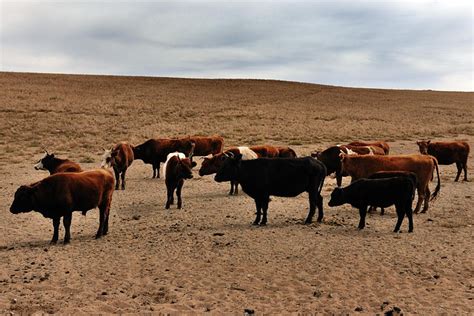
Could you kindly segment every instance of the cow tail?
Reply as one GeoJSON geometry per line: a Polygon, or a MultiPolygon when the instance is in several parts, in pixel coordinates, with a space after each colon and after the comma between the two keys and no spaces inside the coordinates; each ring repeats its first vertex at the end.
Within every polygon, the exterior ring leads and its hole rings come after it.
{"type": "Polygon", "coordinates": [[[441,187],[439,172],[437,159],[434,157],[432,157],[434,163],[436,168],[438,180],[438,182],[434,192],[432,194],[430,200],[431,201],[437,198],[438,195],[441,187]]]}

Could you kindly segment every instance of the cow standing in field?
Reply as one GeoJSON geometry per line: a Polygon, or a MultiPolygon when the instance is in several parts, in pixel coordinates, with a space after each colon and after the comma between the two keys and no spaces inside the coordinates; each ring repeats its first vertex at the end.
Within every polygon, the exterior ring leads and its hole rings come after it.
{"type": "Polygon", "coordinates": [[[208,137],[196,136],[192,136],[188,139],[195,144],[195,145],[191,159],[192,162],[192,157],[196,156],[200,156],[215,155],[221,153],[223,150],[224,139],[220,136],[212,136],[208,137]]]}
{"type": "Polygon", "coordinates": [[[384,156],[376,155],[372,156],[366,155],[348,155],[342,154],[341,158],[342,164],[342,172],[345,172],[352,177],[352,182],[362,178],[367,178],[376,172],[381,171],[407,171],[415,173],[417,177],[418,183],[417,189],[418,193],[418,201],[414,213],[418,212],[424,200],[424,204],[423,213],[428,210],[430,197],[429,183],[433,176],[435,168],[439,179],[435,190],[431,196],[431,200],[436,198],[440,190],[441,185],[440,181],[438,165],[436,158],[432,156],[415,154],[413,155],[402,155],[384,156]]]}
{"type": "MultiPolygon", "coordinates": [[[[226,154],[232,153],[234,155],[242,154],[242,160],[250,160],[259,158],[259,155],[249,147],[242,146],[238,147],[231,148],[227,150],[223,153],[218,154],[211,157],[206,157],[204,158],[199,171],[200,176],[208,175],[216,173],[222,165],[223,162],[226,158],[226,154]]],[[[230,180],[231,184],[229,195],[238,194],[238,180],[230,180]]]]}
{"type": "Polygon", "coordinates": [[[33,184],[20,186],[15,193],[14,200],[10,208],[10,212],[14,214],[36,211],[40,213],[45,217],[53,220],[53,225],[54,231],[51,243],[56,243],[58,240],[60,220],[63,216],[63,224],[65,229],[64,244],[69,243],[70,239],[70,229],[73,211],[80,211],[84,215],[91,209],[98,207],[100,212],[99,227],[95,238],[98,238],[108,233],[108,226],[110,207],[114,190],[114,178],[112,174],[109,170],[101,169],[74,173],[57,173],[33,184]]]}
{"type": "Polygon", "coordinates": [[[412,202],[414,197],[414,191],[416,186],[411,177],[389,177],[391,178],[369,179],[360,179],[353,182],[348,186],[344,188],[335,188],[331,195],[331,198],[328,204],[331,207],[342,205],[348,203],[359,209],[360,219],[358,228],[362,230],[365,226],[365,219],[368,206],[385,207],[395,205],[398,219],[395,227],[394,232],[398,232],[406,214],[409,221],[409,232],[413,232],[412,202]]]}
{"type": "Polygon", "coordinates": [[[332,146],[323,151],[318,151],[311,153],[311,156],[314,157],[324,163],[327,169],[327,174],[329,175],[335,172],[337,186],[340,187],[342,183],[342,177],[348,175],[342,173],[342,167],[340,155],[342,154],[355,155],[353,154],[368,155],[385,155],[382,149],[378,147],[374,146],[364,146],[342,145],[338,145],[336,146],[332,146]]]}
{"type": "Polygon", "coordinates": [[[383,149],[385,155],[389,155],[390,147],[388,143],[384,141],[374,141],[370,142],[358,141],[354,141],[350,143],[347,145],[356,146],[375,146],[383,149]]]}
{"type": "Polygon", "coordinates": [[[305,223],[310,225],[317,205],[319,214],[316,221],[321,222],[323,218],[323,199],[320,193],[326,176],[326,169],[324,164],[310,157],[298,158],[282,158],[278,159],[262,158],[251,160],[242,160],[242,154],[233,155],[229,153],[215,176],[215,181],[220,182],[233,180],[237,180],[241,185],[244,192],[254,199],[257,211],[254,225],[266,225],[267,221],[267,213],[270,196],[294,197],[304,192],[308,192],[310,208],[305,223]]]}
{"type": "Polygon", "coordinates": [[[468,143],[460,141],[448,142],[432,142],[429,140],[425,141],[416,141],[419,148],[421,154],[430,155],[436,157],[440,165],[448,165],[456,163],[457,169],[457,174],[455,180],[456,183],[459,179],[462,170],[464,170],[464,181],[468,181],[467,176],[467,161],[469,154],[470,148],[468,143]]]}
{"type": "Polygon", "coordinates": [[[79,164],[76,163],[67,159],[56,158],[54,154],[50,154],[46,151],[44,157],[38,161],[38,163],[33,167],[37,170],[45,170],[49,171],[50,175],[57,173],[66,172],[81,172],[82,170],[79,164]]]}
{"type": "MultiPolygon", "coordinates": [[[[406,177],[410,179],[414,184],[414,190],[417,188],[418,182],[416,174],[412,172],[404,171],[379,171],[369,176],[368,179],[382,179],[396,177],[406,177]]],[[[375,211],[376,207],[372,205],[369,209],[369,212],[375,211]]],[[[384,215],[384,207],[381,207],[381,215],[384,215]]],[[[415,192],[412,193],[415,194],[415,192]]]]}
{"type": "Polygon", "coordinates": [[[114,171],[116,180],[115,185],[115,190],[119,190],[120,176],[121,176],[122,183],[121,184],[121,189],[125,190],[126,181],[125,180],[126,172],[128,168],[132,163],[134,159],[133,147],[126,142],[120,142],[114,146],[109,150],[104,150],[103,160],[101,164],[101,168],[112,167],[114,171]]]}
{"type": "Polygon", "coordinates": [[[174,192],[176,189],[177,201],[177,208],[181,210],[182,204],[181,192],[185,179],[189,179],[193,178],[192,171],[192,167],[196,166],[196,162],[193,162],[182,153],[176,152],[168,154],[164,167],[165,177],[165,181],[167,189],[167,200],[165,208],[169,210],[170,205],[174,203],[174,192]]]}
{"type": "Polygon", "coordinates": [[[175,152],[181,152],[188,157],[192,157],[195,145],[189,138],[177,139],[150,139],[143,143],[133,148],[134,159],[141,159],[146,164],[151,164],[153,168],[153,174],[152,178],[160,178],[160,164],[166,161],[168,154],[175,152]]]}

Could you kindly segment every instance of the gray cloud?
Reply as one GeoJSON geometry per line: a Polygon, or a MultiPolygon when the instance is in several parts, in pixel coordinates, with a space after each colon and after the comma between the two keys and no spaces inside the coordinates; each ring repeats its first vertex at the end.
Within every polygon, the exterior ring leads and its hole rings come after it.
{"type": "Polygon", "coordinates": [[[202,2],[194,1],[172,2],[77,2],[20,2],[1,2],[1,68],[5,71],[24,71],[221,78],[267,78],[351,86],[451,90],[473,90],[472,70],[473,40],[472,7],[469,2],[448,5],[441,1],[421,1],[414,5],[407,1],[395,1],[378,4],[369,1],[297,2],[202,2]]]}

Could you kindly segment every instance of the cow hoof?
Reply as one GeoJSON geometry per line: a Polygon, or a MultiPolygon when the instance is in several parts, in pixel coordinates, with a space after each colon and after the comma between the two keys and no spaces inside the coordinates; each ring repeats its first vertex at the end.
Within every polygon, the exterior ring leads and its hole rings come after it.
{"type": "MultiPolygon", "coordinates": [[[[308,225],[312,224],[312,221],[311,220],[307,220],[303,223],[306,225],[308,225]]],[[[319,220],[318,222],[320,222],[319,220]]]]}
{"type": "Polygon", "coordinates": [[[266,221],[265,223],[263,222],[258,225],[262,226],[266,226],[267,225],[266,221]]]}
{"type": "Polygon", "coordinates": [[[51,239],[50,244],[56,244],[57,242],[57,240],[52,240],[51,239]]]}
{"type": "Polygon", "coordinates": [[[70,240],[64,240],[63,244],[64,242],[64,245],[66,245],[70,243],[70,240]]]}
{"type": "Polygon", "coordinates": [[[255,221],[251,224],[254,226],[258,226],[259,225],[258,221],[255,221]]]}

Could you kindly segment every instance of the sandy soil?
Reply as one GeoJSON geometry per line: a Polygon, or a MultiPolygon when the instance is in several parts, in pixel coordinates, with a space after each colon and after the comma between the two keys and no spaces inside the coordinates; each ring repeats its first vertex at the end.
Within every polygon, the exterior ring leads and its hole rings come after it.
{"type": "MultiPolygon", "coordinates": [[[[364,138],[388,139],[394,154],[417,152],[415,140],[420,138],[463,139],[474,145],[473,94],[424,91],[403,91],[352,89],[273,81],[230,81],[40,75],[0,73],[4,93],[0,94],[0,169],[2,176],[0,183],[0,313],[133,313],[140,312],[201,313],[205,312],[243,314],[246,308],[258,313],[318,312],[327,313],[380,313],[396,306],[407,314],[472,314],[474,293],[473,182],[454,183],[455,166],[441,166],[442,194],[432,205],[429,213],[415,215],[415,232],[408,235],[406,220],[399,235],[392,233],[396,220],[393,207],[383,216],[377,213],[368,216],[366,230],[357,231],[358,212],[348,206],[327,208],[328,197],[335,185],[334,179],[328,178],[324,187],[325,215],[323,224],[303,225],[308,206],[307,194],[292,199],[273,197],[270,204],[268,227],[253,227],[254,203],[247,195],[228,196],[229,185],[214,182],[212,177],[196,177],[183,185],[183,210],[165,210],[165,187],[163,179],[151,180],[151,167],[136,160],[129,171],[127,190],[114,192],[109,235],[100,240],[93,239],[98,225],[98,211],[94,210],[83,216],[76,212],[73,218],[71,244],[49,246],[53,224],[36,213],[13,215],[8,210],[17,186],[44,178],[47,173],[33,170],[32,164],[42,156],[40,147],[45,146],[63,156],[78,160],[87,170],[100,165],[99,148],[124,139],[137,143],[148,137],[196,134],[224,134],[227,145],[264,143],[291,144],[301,156],[338,142],[364,138]]],[[[471,152],[469,168],[473,169],[471,152]]]]}

